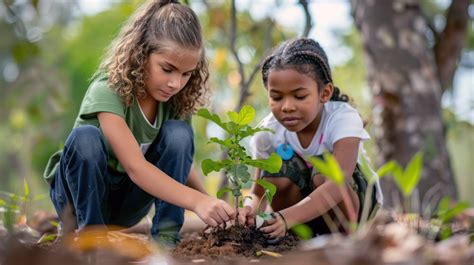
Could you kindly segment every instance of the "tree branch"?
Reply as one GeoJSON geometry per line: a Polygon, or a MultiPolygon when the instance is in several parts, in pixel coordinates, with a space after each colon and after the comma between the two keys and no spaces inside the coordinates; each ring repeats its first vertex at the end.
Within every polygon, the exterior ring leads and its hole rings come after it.
{"type": "Polygon", "coordinates": [[[305,27],[303,32],[302,37],[308,37],[310,31],[312,27],[312,17],[310,12],[309,11],[308,4],[307,0],[299,0],[299,4],[302,6],[305,16],[305,27]]]}
{"type": "Polygon", "coordinates": [[[239,101],[237,106],[236,107],[236,111],[240,109],[244,104],[248,96],[250,96],[250,93],[248,92],[253,81],[259,71],[262,64],[265,58],[267,51],[271,49],[271,43],[273,30],[275,23],[272,19],[269,19],[270,23],[266,32],[265,30],[265,36],[264,40],[263,53],[262,59],[255,65],[250,74],[248,79],[246,80],[242,80],[241,85],[241,92],[239,101]]]}
{"type": "Polygon", "coordinates": [[[237,36],[237,13],[235,4],[235,0],[231,0],[231,19],[230,40],[230,50],[236,61],[238,66],[238,70],[240,75],[241,80],[241,84],[245,79],[245,75],[244,68],[242,61],[240,60],[236,46],[237,36]]]}
{"type": "Polygon", "coordinates": [[[467,25],[469,18],[468,11],[470,0],[452,0],[450,7],[448,9],[446,17],[446,25],[443,31],[440,35],[434,47],[434,52],[440,80],[443,92],[452,87],[453,77],[459,61],[462,50],[465,44],[465,40],[467,33],[467,25]]]}

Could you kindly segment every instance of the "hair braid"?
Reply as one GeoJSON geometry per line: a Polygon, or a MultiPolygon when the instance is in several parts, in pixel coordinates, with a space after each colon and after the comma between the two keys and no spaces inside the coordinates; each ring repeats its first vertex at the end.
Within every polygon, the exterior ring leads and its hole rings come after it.
{"type": "Polygon", "coordinates": [[[315,61],[315,63],[320,64],[321,68],[322,71],[324,75],[322,79],[323,83],[325,84],[331,82],[332,82],[332,78],[329,66],[328,66],[324,60],[320,55],[315,52],[311,51],[297,51],[293,53],[292,52],[291,57],[290,56],[287,60],[291,62],[292,57],[302,57],[303,61],[315,61]]]}
{"type": "MultiPolygon", "coordinates": [[[[265,88],[268,84],[268,76],[271,69],[293,69],[314,79],[318,85],[318,89],[320,90],[327,84],[333,82],[331,71],[326,54],[318,42],[307,38],[302,38],[296,40],[284,42],[273,51],[264,61],[262,68],[262,77],[265,88]]],[[[347,95],[341,94],[340,89],[334,86],[333,94],[330,100],[333,101],[341,101],[348,102],[349,98],[347,95]]]]}

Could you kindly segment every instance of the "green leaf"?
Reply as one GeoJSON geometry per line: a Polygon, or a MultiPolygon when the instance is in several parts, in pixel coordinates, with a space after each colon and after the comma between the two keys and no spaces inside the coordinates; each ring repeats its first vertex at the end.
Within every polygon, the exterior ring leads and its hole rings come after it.
{"type": "Polygon", "coordinates": [[[303,224],[299,224],[290,229],[302,240],[307,240],[312,238],[313,236],[313,234],[311,228],[307,225],[303,224]]]}
{"type": "Polygon", "coordinates": [[[237,112],[233,111],[228,111],[227,114],[231,121],[237,124],[239,123],[239,114],[237,112]]]}
{"type": "Polygon", "coordinates": [[[216,137],[211,137],[209,140],[209,142],[213,142],[219,144],[228,148],[230,148],[232,145],[231,140],[230,138],[225,140],[222,140],[216,137]]]}
{"type": "Polygon", "coordinates": [[[209,173],[214,171],[218,172],[227,165],[226,164],[225,162],[214,161],[210,159],[206,159],[202,161],[201,166],[203,173],[203,174],[207,176],[209,173]]]}
{"type": "Polygon", "coordinates": [[[262,169],[271,173],[278,173],[282,165],[282,158],[275,153],[273,153],[266,159],[255,159],[257,160],[246,159],[245,162],[246,164],[262,169]]]}
{"type": "Polygon", "coordinates": [[[445,216],[441,219],[443,223],[446,223],[450,221],[455,217],[463,212],[470,207],[469,203],[465,202],[459,202],[455,207],[451,209],[446,212],[445,216]]]}
{"type": "Polygon", "coordinates": [[[245,183],[249,180],[251,176],[249,172],[248,173],[248,168],[246,165],[240,164],[235,164],[231,166],[228,172],[229,174],[233,176],[235,180],[240,180],[240,182],[245,183]]]}
{"type": "Polygon", "coordinates": [[[321,174],[337,184],[339,186],[344,184],[344,175],[338,163],[335,159],[334,156],[328,153],[324,153],[323,155],[324,159],[321,159],[317,157],[311,157],[310,156],[309,161],[321,174]]]}
{"type": "Polygon", "coordinates": [[[216,194],[217,199],[218,198],[222,198],[226,192],[232,192],[232,189],[229,187],[224,187],[220,189],[219,189],[216,194]]]}
{"type": "Polygon", "coordinates": [[[239,128],[238,124],[235,123],[231,121],[226,123],[225,122],[226,130],[231,134],[237,135],[239,133],[240,127],[239,128]]]}
{"type": "Polygon", "coordinates": [[[45,234],[45,235],[41,237],[38,241],[38,243],[42,243],[53,242],[56,240],[57,236],[57,234],[45,234]]]}
{"type": "Polygon", "coordinates": [[[323,175],[325,175],[330,174],[330,170],[329,167],[324,160],[318,157],[309,157],[308,159],[309,161],[317,171],[323,175]]]}
{"type": "Polygon", "coordinates": [[[407,166],[403,174],[397,174],[394,179],[396,183],[402,192],[405,197],[409,197],[418,183],[421,177],[421,173],[423,164],[423,153],[418,152],[411,160],[407,166]]]}
{"type": "Polygon", "coordinates": [[[448,239],[452,235],[452,231],[451,227],[447,226],[443,226],[441,229],[440,234],[441,241],[442,240],[448,239]]]}
{"type": "Polygon", "coordinates": [[[324,153],[323,156],[328,165],[330,170],[332,174],[332,178],[335,183],[341,186],[342,185],[344,184],[344,178],[345,180],[344,174],[341,169],[339,164],[333,155],[329,153],[324,153]]]}
{"type": "Polygon", "coordinates": [[[274,133],[274,131],[268,128],[264,128],[256,127],[258,128],[253,128],[249,126],[239,133],[241,139],[243,139],[249,136],[256,134],[257,132],[266,131],[273,133],[274,133]]]}
{"type": "Polygon", "coordinates": [[[263,179],[258,179],[254,181],[259,185],[265,190],[265,194],[264,194],[269,204],[271,205],[273,198],[276,193],[277,190],[275,185],[263,179]]]}
{"type": "Polygon", "coordinates": [[[392,174],[394,176],[398,174],[396,173],[395,173],[399,168],[400,167],[396,161],[391,160],[383,165],[377,170],[377,174],[379,177],[380,178],[384,177],[384,176],[392,174]]]}
{"type": "Polygon", "coordinates": [[[437,212],[436,214],[439,216],[445,213],[449,210],[449,206],[451,199],[449,196],[444,196],[441,200],[438,205],[437,212]]]}
{"type": "Polygon", "coordinates": [[[243,106],[239,113],[232,111],[227,112],[227,114],[232,122],[233,122],[238,125],[248,125],[255,117],[256,112],[254,108],[253,107],[249,105],[244,105],[246,106],[243,106]]]}
{"type": "Polygon", "coordinates": [[[53,226],[57,228],[59,227],[59,222],[51,220],[51,221],[48,222],[53,226]]]}
{"type": "Polygon", "coordinates": [[[211,114],[208,109],[204,108],[201,108],[203,109],[198,110],[197,115],[208,120],[212,121],[226,131],[230,133],[227,128],[226,123],[223,123],[218,115],[214,114],[211,114]]]}
{"type": "Polygon", "coordinates": [[[251,106],[250,105],[247,105],[243,106],[239,113],[239,120],[238,124],[243,125],[248,125],[255,117],[256,113],[255,109],[251,106]]]}

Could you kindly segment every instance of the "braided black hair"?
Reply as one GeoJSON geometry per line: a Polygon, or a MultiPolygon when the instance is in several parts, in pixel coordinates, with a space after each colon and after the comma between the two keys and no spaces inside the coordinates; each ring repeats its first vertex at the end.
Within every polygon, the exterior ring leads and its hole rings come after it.
{"type": "MultiPolygon", "coordinates": [[[[314,79],[318,85],[319,93],[325,85],[333,82],[330,68],[326,54],[318,42],[308,38],[301,38],[294,40],[285,42],[280,45],[273,51],[271,55],[267,57],[263,63],[262,70],[262,77],[264,85],[267,89],[269,71],[273,69],[293,69],[300,73],[307,75],[314,79]]],[[[348,102],[349,98],[346,94],[341,94],[340,89],[334,86],[333,93],[330,99],[332,101],[339,101],[348,102]]]]}

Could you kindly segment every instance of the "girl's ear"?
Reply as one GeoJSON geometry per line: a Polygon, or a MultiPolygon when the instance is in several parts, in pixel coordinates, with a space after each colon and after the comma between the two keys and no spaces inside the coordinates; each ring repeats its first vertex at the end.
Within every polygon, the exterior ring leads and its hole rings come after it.
{"type": "Polygon", "coordinates": [[[320,101],[321,103],[325,103],[329,101],[333,93],[334,88],[332,83],[327,83],[321,91],[320,96],[320,101]]]}

